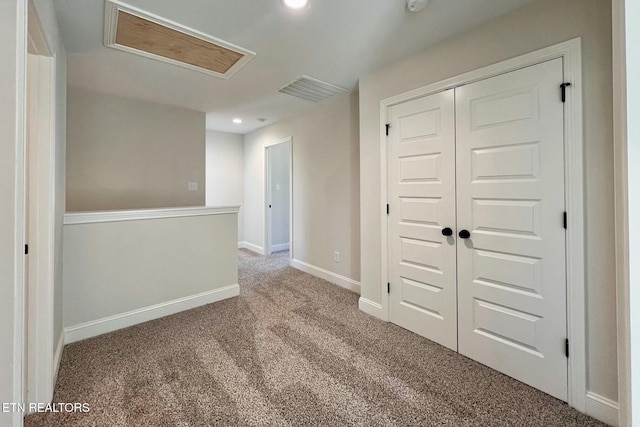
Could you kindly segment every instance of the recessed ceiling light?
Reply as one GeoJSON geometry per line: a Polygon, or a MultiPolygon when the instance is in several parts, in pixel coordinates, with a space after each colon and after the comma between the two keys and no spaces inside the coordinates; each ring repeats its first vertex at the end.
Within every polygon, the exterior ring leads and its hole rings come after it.
{"type": "Polygon", "coordinates": [[[233,121],[233,123],[237,124],[241,124],[242,123],[242,119],[238,118],[234,118],[233,121]]]}
{"type": "Polygon", "coordinates": [[[298,10],[302,9],[310,7],[309,6],[309,0],[281,0],[284,6],[288,8],[298,10]]]}

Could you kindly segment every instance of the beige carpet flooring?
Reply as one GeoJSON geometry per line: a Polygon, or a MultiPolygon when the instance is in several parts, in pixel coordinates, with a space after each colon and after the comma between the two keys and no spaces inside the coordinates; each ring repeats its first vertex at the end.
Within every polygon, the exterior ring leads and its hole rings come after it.
{"type": "Polygon", "coordinates": [[[239,269],[241,296],[66,346],[64,350],[54,402],[87,402],[91,408],[88,413],[49,413],[27,416],[25,426],[347,426],[351,425],[374,426],[597,426],[602,424],[573,410],[560,401],[394,325],[380,321],[359,311],[357,295],[288,266],[288,252],[265,257],[241,249],[239,269]]]}

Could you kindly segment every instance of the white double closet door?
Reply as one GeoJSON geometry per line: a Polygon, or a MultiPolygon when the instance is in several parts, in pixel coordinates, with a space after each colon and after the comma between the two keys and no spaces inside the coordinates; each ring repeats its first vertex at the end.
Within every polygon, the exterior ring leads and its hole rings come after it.
{"type": "Polygon", "coordinates": [[[566,298],[563,108],[559,89],[563,76],[561,59],[557,59],[389,107],[390,131],[388,138],[388,193],[390,208],[388,220],[389,278],[389,315],[390,321],[561,399],[567,401],[566,298]]]}

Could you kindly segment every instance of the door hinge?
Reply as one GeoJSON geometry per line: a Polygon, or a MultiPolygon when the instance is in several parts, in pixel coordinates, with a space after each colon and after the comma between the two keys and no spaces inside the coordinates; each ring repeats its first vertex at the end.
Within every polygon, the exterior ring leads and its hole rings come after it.
{"type": "Polygon", "coordinates": [[[390,135],[389,134],[389,130],[391,126],[390,124],[385,124],[385,128],[386,136],[390,135]]]}
{"type": "Polygon", "coordinates": [[[569,357],[569,339],[566,339],[565,342],[565,354],[568,359],[569,357]]]}
{"type": "Polygon", "coordinates": [[[387,292],[389,295],[390,291],[390,284],[388,281],[387,286],[387,292]]]}
{"type": "Polygon", "coordinates": [[[566,210],[563,214],[563,223],[564,229],[567,229],[568,225],[567,213],[566,210]]]}
{"type": "Polygon", "coordinates": [[[24,253],[26,255],[28,255],[29,251],[29,245],[27,244],[25,244],[24,253]]]}
{"type": "Polygon", "coordinates": [[[571,83],[563,83],[560,85],[561,91],[561,101],[564,103],[566,100],[566,87],[571,86],[571,83]]]}
{"type": "Polygon", "coordinates": [[[388,216],[390,212],[390,205],[388,204],[386,204],[386,212],[388,216]]]}

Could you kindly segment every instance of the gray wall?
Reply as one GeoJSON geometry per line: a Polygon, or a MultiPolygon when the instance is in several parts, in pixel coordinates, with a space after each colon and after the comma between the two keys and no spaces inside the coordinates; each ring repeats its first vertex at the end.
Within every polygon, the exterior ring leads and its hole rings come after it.
{"type": "Polygon", "coordinates": [[[68,120],[66,204],[67,211],[88,211],[193,206],[205,205],[205,113],[135,100],[69,87],[68,92],[68,120]],[[188,182],[198,182],[198,191],[188,191],[188,182]]]}
{"type": "Polygon", "coordinates": [[[64,274],[64,327],[71,327],[116,315],[192,296],[237,284],[237,215],[233,213],[182,217],[175,217],[65,225],[64,246],[65,269],[64,274]]]}
{"type": "Polygon", "coordinates": [[[358,281],[360,277],[359,177],[358,154],[359,141],[358,126],[358,92],[353,92],[322,103],[314,110],[300,116],[286,120],[245,135],[245,200],[243,208],[245,213],[245,241],[264,248],[264,232],[265,146],[287,137],[292,136],[293,198],[293,258],[358,281]],[[341,263],[333,263],[333,251],[341,251],[341,263]]]}
{"type": "MultiPolygon", "coordinates": [[[[207,206],[239,206],[243,205],[244,183],[244,139],[242,135],[216,131],[206,130],[206,198],[205,202],[207,206]]],[[[244,240],[244,230],[243,209],[241,208],[238,217],[238,243],[244,240]]]]}
{"type": "Polygon", "coordinates": [[[388,97],[579,36],[582,36],[585,165],[586,193],[586,216],[587,321],[588,341],[587,358],[589,390],[613,400],[617,399],[616,329],[614,241],[612,131],[611,8],[610,0],[539,0],[424,51],[385,69],[360,79],[360,166],[361,206],[368,206],[361,213],[361,246],[368,249],[362,253],[362,296],[379,304],[382,299],[380,260],[380,175],[379,134],[380,100],[388,97]]]}

